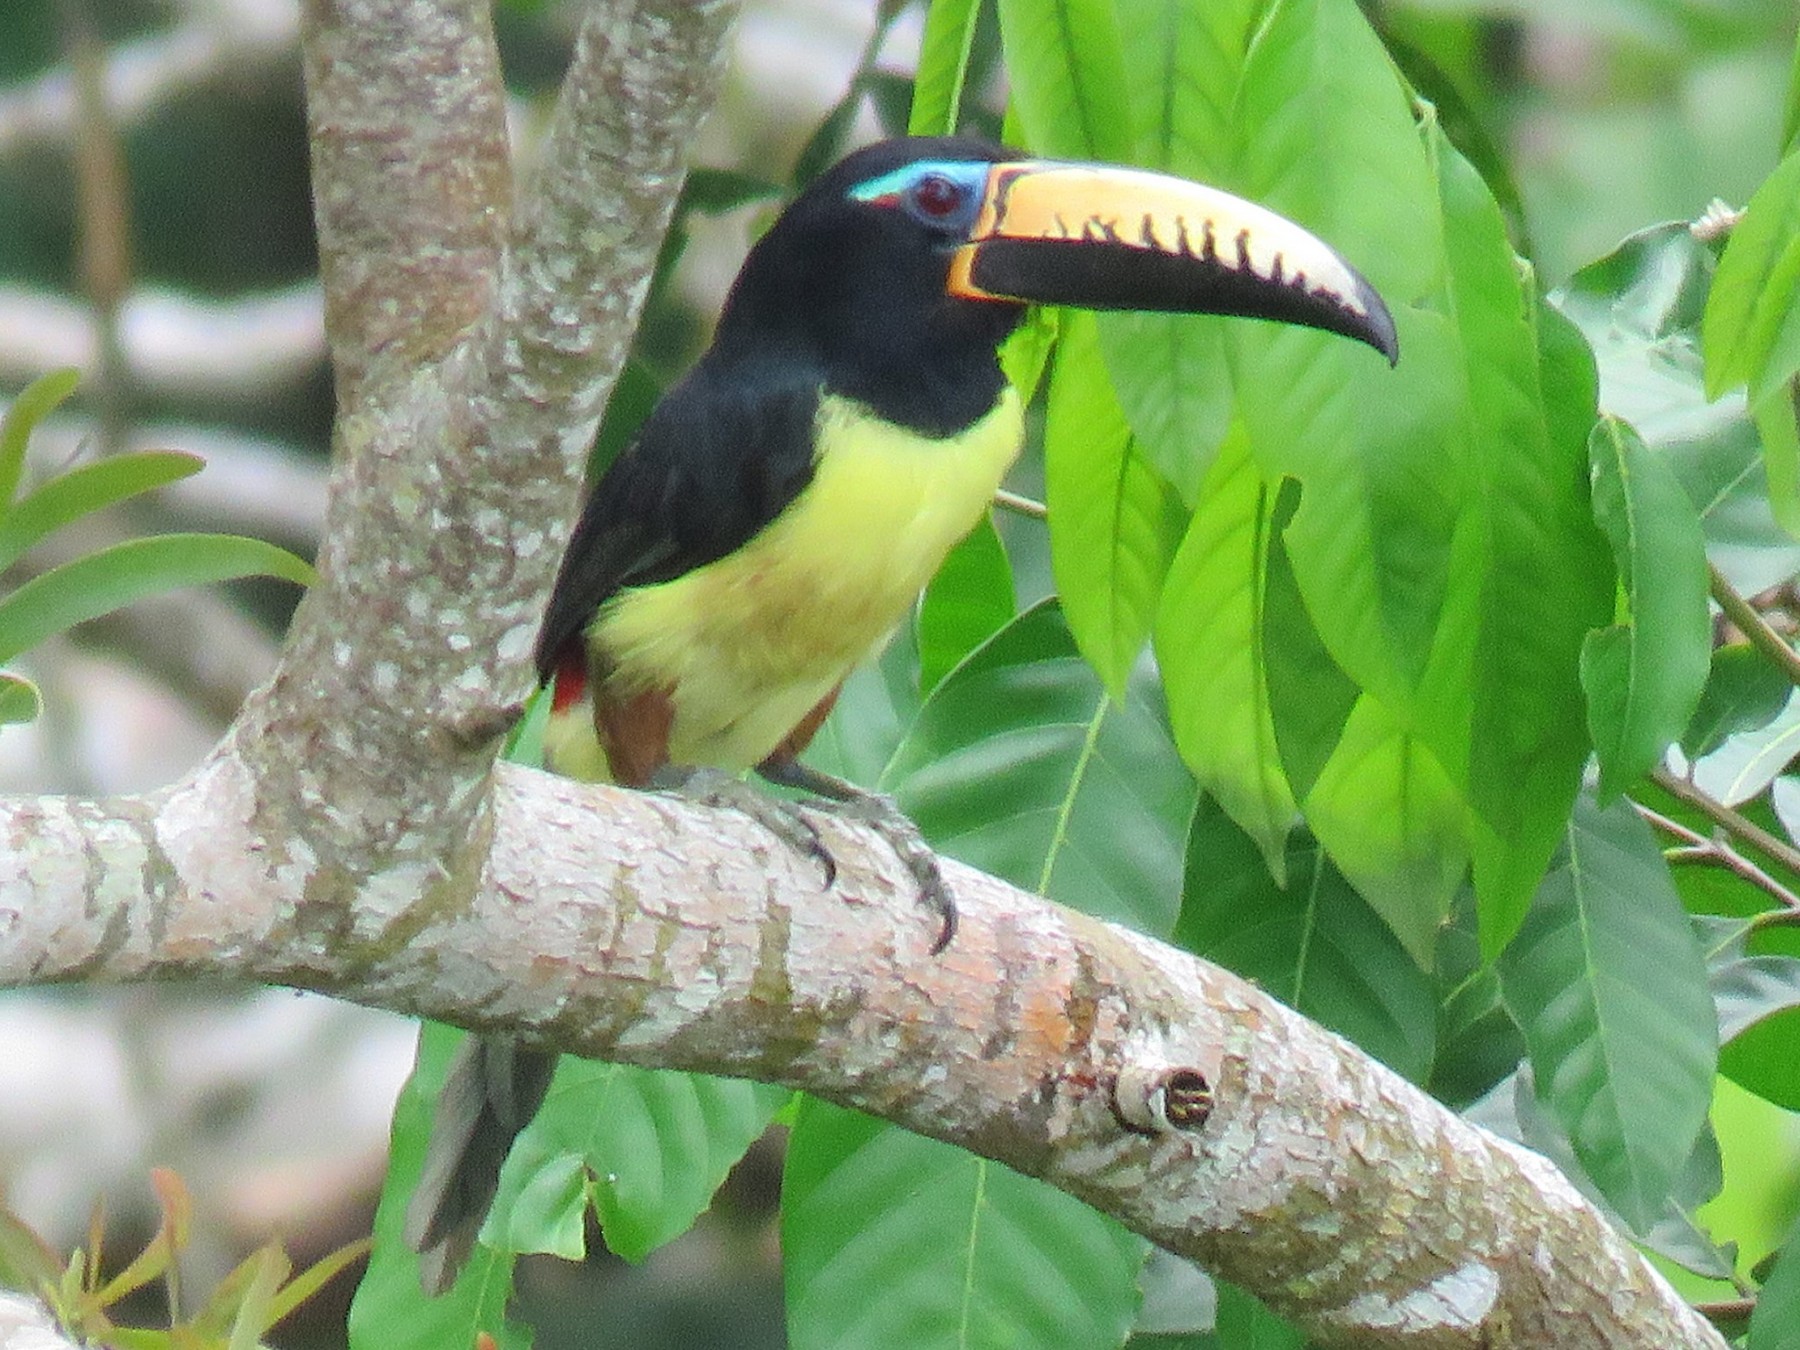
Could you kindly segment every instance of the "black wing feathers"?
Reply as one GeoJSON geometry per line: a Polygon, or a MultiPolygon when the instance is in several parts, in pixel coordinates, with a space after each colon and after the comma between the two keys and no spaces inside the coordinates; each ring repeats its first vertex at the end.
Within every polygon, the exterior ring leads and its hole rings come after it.
{"type": "Polygon", "coordinates": [[[805,366],[772,362],[703,362],[664,396],[634,440],[592,488],[563,560],[539,635],[536,657],[540,679],[549,680],[568,645],[579,640],[601,606],[622,588],[666,582],[734,552],[780,514],[812,478],[814,422],[820,394],[820,378],[805,366]]]}

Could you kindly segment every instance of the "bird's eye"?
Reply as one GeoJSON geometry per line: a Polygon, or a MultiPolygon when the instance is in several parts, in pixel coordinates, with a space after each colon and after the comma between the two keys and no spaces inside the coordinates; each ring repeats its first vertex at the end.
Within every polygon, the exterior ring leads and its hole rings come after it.
{"type": "Polygon", "coordinates": [[[920,179],[911,192],[912,203],[921,214],[930,218],[941,219],[955,214],[963,205],[965,193],[963,186],[943,174],[928,174],[920,179]]]}

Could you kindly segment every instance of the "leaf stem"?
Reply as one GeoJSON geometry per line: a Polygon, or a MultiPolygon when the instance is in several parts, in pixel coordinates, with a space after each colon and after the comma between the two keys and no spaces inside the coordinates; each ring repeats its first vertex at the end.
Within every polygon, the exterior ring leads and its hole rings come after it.
{"type": "Polygon", "coordinates": [[[1698,1303],[1694,1305],[1696,1311],[1702,1316],[1713,1322],[1738,1322],[1748,1319],[1755,1310],[1757,1300],[1753,1297],[1698,1303]]]}
{"type": "Polygon", "coordinates": [[[1635,809],[1654,828],[1680,841],[1682,846],[1664,852],[1670,864],[1693,862],[1720,866],[1769,894],[1783,909],[1768,915],[1768,922],[1800,923],[1800,894],[1783,885],[1765,870],[1721,840],[1707,837],[1641,803],[1633,802],[1635,809]]]}
{"type": "Polygon", "coordinates": [[[1730,583],[1714,564],[1709,563],[1709,586],[1712,597],[1734,626],[1742,632],[1747,640],[1780,669],[1791,683],[1800,688],[1800,655],[1730,583]]]}
{"type": "Polygon", "coordinates": [[[995,505],[1023,516],[1040,521],[1047,520],[1047,508],[1044,504],[1001,487],[995,491],[994,498],[995,505]]]}
{"type": "Polygon", "coordinates": [[[1800,851],[1776,837],[1732,808],[1721,803],[1690,782],[1671,773],[1665,768],[1657,768],[1650,774],[1652,781],[1676,798],[1699,811],[1728,833],[1766,853],[1790,870],[1800,876],[1800,851]]]}

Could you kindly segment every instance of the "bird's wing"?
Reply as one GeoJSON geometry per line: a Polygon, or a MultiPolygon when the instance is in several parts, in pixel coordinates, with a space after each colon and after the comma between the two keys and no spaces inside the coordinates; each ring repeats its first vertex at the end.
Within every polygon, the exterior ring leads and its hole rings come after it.
{"type": "Polygon", "coordinates": [[[548,681],[571,644],[577,643],[601,606],[622,588],[666,582],[732,553],[777,517],[810,481],[813,470],[813,434],[820,389],[818,378],[802,368],[718,369],[705,361],[665,395],[635,439],[593,487],[564,556],[539,635],[536,656],[540,677],[548,681]]]}

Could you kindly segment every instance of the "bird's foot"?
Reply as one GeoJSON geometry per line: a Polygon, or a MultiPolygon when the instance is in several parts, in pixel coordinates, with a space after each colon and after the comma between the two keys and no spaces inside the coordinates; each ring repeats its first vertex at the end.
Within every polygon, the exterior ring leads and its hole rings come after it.
{"type": "MultiPolygon", "coordinates": [[[[758,773],[771,782],[807,791],[823,799],[818,806],[841,817],[867,825],[886,842],[914,880],[920,900],[939,921],[939,931],[930,949],[933,956],[943,951],[954,937],[957,924],[957,908],[944,880],[938,858],[913,821],[901,811],[892,797],[865,789],[791,759],[771,760],[758,767],[758,773]]],[[[829,874],[835,877],[835,864],[829,874]]]]}
{"type": "Polygon", "coordinates": [[[746,781],[713,767],[664,765],[650,777],[650,788],[708,806],[733,810],[749,817],[799,855],[820,865],[826,888],[834,884],[836,877],[836,862],[818,831],[794,803],[767,794],[746,781]]]}

